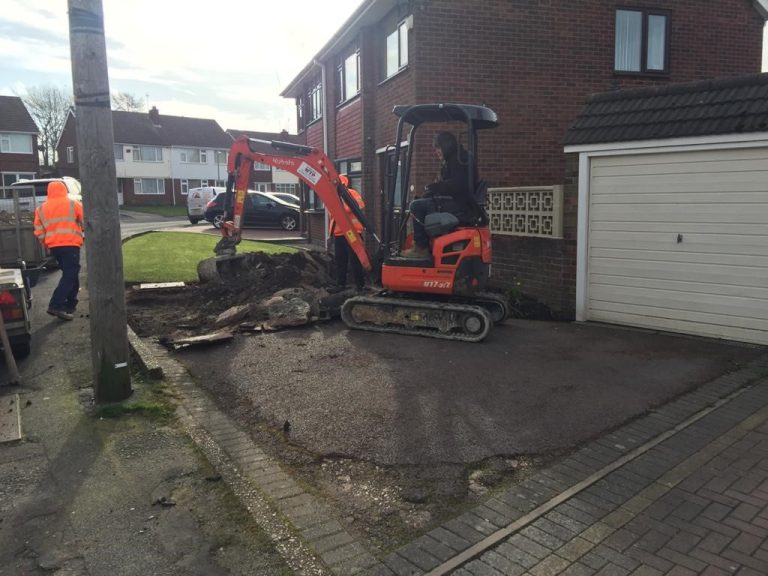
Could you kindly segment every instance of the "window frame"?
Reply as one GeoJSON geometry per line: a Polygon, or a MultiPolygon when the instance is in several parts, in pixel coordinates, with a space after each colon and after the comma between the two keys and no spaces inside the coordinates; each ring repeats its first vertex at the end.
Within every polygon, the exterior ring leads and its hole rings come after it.
{"type": "Polygon", "coordinates": [[[396,75],[408,67],[409,20],[410,16],[400,20],[391,32],[384,37],[384,64],[383,68],[384,74],[384,80],[388,79],[396,75]],[[395,69],[390,74],[390,59],[389,42],[393,36],[396,41],[396,56],[397,60],[395,69]],[[405,36],[405,42],[403,42],[403,36],[405,36]]]}
{"type": "Polygon", "coordinates": [[[123,161],[124,159],[124,148],[122,144],[117,144],[117,143],[113,145],[113,151],[115,158],[116,161],[123,161]]]}
{"type": "Polygon", "coordinates": [[[613,73],[619,75],[640,75],[665,76],[670,74],[670,58],[671,14],[669,10],[650,8],[641,8],[629,6],[617,6],[614,11],[614,54],[613,73]],[[617,27],[619,12],[632,12],[641,14],[640,47],[640,70],[623,70],[617,69],[617,59],[616,54],[618,47],[618,34],[617,27]],[[649,17],[663,17],[665,22],[664,47],[664,61],[662,70],[648,68],[649,32],[649,17]]]}
{"type": "Polygon", "coordinates": [[[0,153],[9,154],[35,154],[33,134],[8,132],[2,132],[0,135],[0,153]],[[19,137],[24,137],[25,149],[18,149],[13,146],[14,139],[18,145],[18,142],[19,137]]]}
{"type": "Polygon", "coordinates": [[[336,70],[336,82],[337,104],[340,105],[354,98],[359,94],[361,89],[360,60],[360,49],[356,41],[346,50],[341,53],[338,60],[336,70]],[[347,64],[354,57],[355,69],[355,77],[356,88],[354,94],[348,94],[348,84],[350,81],[347,64]]]}
{"type": "Polygon", "coordinates": [[[155,196],[163,196],[166,194],[165,187],[165,180],[161,178],[134,178],[134,195],[155,196]],[[156,192],[144,192],[144,181],[145,182],[153,181],[157,184],[156,192]]]}
{"type": "Polygon", "coordinates": [[[163,162],[162,147],[157,146],[141,145],[135,145],[133,148],[133,161],[136,162],[159,163],[163,162]],[[157,152],[155,159],[144,159],[144,153],[145,149],[147,151],[152,150],[157,152]]]}
{"type": "Polygon", "coordinates": [[[66,160],[68,164],[74,164],[74,146],[67,146],[66,149],[66,160]]]}

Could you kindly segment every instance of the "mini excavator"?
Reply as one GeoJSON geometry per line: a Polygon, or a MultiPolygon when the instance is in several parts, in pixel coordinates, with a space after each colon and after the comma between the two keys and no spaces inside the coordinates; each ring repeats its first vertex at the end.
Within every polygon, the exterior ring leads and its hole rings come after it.
{"type": "Polygon", "coordinates": [[[457,104],[420,104],[395,107],[393,111],[398,118],[395,144],[387,150],[390,160],[386,172],[386,191],[382,211],[382,238],[378,238],[366,217],[341,181],[333,162],[321,151],[315,148],[286,142],[259,140],[243,137],[236,140],[230,150],[222,237],[215,249],[217,257],[233,257],[240,239],[244,205],[254,163],[262,163],[293,173],[316,193],[340,228],[363,267],[380,286],[375,293],[349,297],[341,307],[341,318],[350,328],[476,342],[484,340],[493,325],[504,320],[508,313],[506,300],[486,290],[491,266],[491,235],[484,206],[485,182],[477,180],[476,165],[479,130],[497,127],[496,113],[484,106],[457,104]],[[408,232],[409,179],[419,128],[429,124],[461,123],[465,134],[469,165],[467,187],[474,192],[473,208],[468,215],[439,212],[426,216],[424,224],[430,239],[430,254],[423,258],[404,258],[401,253],[411,239],[408,232]],[[357,217],[378,249],[369,254],[362,236],[354,228],[345,206],[357,217]]]}

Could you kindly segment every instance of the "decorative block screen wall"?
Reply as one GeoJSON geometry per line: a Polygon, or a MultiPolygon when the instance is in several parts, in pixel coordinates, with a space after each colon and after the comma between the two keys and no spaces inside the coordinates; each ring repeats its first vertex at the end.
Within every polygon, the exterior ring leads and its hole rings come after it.
{"type": "Polygon", "coordinates": [[[525,187],[491,188],[487,191],[486,207],[490,220],[490,229],[493,234],[555,238],[562,238],[563,190],[563,186],[553,186],[549,187],[525,187]]]}

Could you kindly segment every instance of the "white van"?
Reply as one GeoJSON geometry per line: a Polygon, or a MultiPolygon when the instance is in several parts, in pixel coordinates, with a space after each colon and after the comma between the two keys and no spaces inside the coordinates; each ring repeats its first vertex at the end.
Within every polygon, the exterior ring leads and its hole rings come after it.
{"type": "Polygon", "coordinates": [[[204,219],[204,215],[207,204],[219,194],[225,192],[225,187],[214,187],[208,186],[189,189],[187,196],[187,211],[189,220],[193,225],[204,219]]]}
{"type": "MultiPolygon", "coordinates": [[[[34,212],[35,208],[39,206],[47,200],[48,184],[55,181],[63,182],[67,188],[69,198],[82,203],[82,191],[80,182],[76,179],[71,177],[66,176],[64,177],[43,178],[35,179],[25,179],[19,180],[11,184],[11,189],[17,191],[18,201],[18,208],[20,212],[34,212]]],[[[15,212],[13,196],[9,195],[0,201],[0,209],[10,212],[15,212]]]]}

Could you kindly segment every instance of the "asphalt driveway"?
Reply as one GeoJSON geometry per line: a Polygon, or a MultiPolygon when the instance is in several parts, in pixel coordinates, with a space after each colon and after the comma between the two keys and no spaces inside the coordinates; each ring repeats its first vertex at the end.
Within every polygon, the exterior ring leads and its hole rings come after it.
{"type": "Polygon", "coordinates": [[[552,453],[567,450],[707,382],[725,375],[763,353],[765,349],[716,341],[605,326],[535,321],[509,320],[481,344],[455,343],[416,337],[350,331],[339,321],[264,335],[238,336],[231,345],[181,351],[176,355],[198,381],[246,425],[255,425],[260,418],[277,427],[290,422],[290,440],[314,454],[345,456],[385,465],[476,462],[490,456],[552,453]]]}

